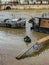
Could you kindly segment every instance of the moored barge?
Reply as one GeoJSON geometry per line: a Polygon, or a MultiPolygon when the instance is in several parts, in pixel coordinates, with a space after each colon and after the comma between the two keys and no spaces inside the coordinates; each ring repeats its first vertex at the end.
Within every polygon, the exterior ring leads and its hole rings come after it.
{"type": "MultiPolygon", "coordinates": [[[[42,17],[35,17],[35,18],[32,18],[32,22],[31,23],[32,23],[32,26],[31,29],[34,29],[34,30],[39,32],[49,33],[49,16],[46,16],[46,14],[45,15],[42,15],[42,17]]],[[[31,21],[31,20],[30,21],[31,21]]]]}

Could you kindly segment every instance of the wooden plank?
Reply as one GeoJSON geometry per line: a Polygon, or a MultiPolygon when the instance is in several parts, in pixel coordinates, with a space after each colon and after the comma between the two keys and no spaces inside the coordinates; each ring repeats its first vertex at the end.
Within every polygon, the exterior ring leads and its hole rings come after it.
{"type": "Polygon", "coordinates": [[[23,55],[28,49],[27,48],[25,49],[18,54],[16,58],[19,59],[22,57],[20,56],[24,56],[23,55]]]}
{"type": "Polygon", "coordinates": [[[26,48],[19,53],[16,58],[16,59],[20,59],[23,55],[31,49],[33,45],[31,46],[27,48],[26,48]]]}
{"type": "Polygon", "coordinates": [[[47,37],[42,38],[35,43],[39,44],[43,44],[43,42],[45,42],[49,40],[49,36],[45,36],[47,37]]]}

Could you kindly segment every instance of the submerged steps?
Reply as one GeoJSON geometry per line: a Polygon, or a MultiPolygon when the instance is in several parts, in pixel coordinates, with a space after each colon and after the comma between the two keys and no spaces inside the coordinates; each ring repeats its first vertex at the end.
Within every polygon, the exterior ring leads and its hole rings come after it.
{"type": "Polygon", "coordinates": [[[49,36],[47,36],[45,37],[40,39],[33,45],[28,48],[25,49],[17,55],[16,59],[19,59],[23,56],[25,56],[32,53],[37,52],[42,48],[43,42],[45,42],[49,40],[49,36]],[[30,53],[30,51],[31,51],[31,52],[30,53]]]}

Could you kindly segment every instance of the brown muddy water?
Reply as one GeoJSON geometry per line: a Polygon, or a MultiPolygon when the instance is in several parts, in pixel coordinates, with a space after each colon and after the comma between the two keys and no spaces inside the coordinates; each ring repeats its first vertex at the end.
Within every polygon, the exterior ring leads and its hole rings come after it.
{"type": "MultiPolygon", "coordinates": [[[[19,52],[20,52],[24,49],[27,48],[32,45],[36,43],[37,40],[48,35],[48,34],[36,32],[32,30],[33,31],[30,30],[31,24],[28,23],[28,21],[30,18],[38,15],[38,16],[44,12],[49,13],[49,9],[48,11],[46,10],[47,11],[43,10],[38,10],[40,11],[36,10],[38,11],[34,10],[32,11],[28,10],[30,11],[0,11],[0,18],[3,18],[1,17],[6,18],[10,18],[8,17],[13,18],[17,18],[21,17],[26,18],[26,28],[24,29],[18,29],[6,28],[0,27],[0,54],[11,56],[11,57],[15,58],[19,52]],[[32,42],[30,43],[25,43],[24,41],[24,37],[27,35],[31,38],[32,42]]],[[[47,65],[45,64],[49,65],[49,45],[48,45],[44,47],[41,51],[37,53],[33,56],[34,55],[24,58],[25,59],[16,60],[16,63],[18,60],[18,64],[19,62],[23,64],[24,62],[24,65],[47,65]]],[[[19,64],[19,65],[20,65],[21,64],[19,64]]]]}

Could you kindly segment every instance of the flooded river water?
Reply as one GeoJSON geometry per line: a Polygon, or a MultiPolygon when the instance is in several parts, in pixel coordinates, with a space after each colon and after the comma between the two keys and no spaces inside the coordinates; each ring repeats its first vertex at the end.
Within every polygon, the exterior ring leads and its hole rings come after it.
{"type": "MultiPolygon", "coordinates": [[[[20,52],[24,49],[27,48],[32,45],[36,43],[37,40],[48,35],[48,34],[36,32],[32,30],[33,31],[30,30],[31,24],[28,23],[28,20],[32,17],[38,15],[38,16],[44,12],[45,12],[49,13],[49,10],[47,11],[48,10],[44,11],[46,10],[40,11],[42,10],[36,11],[37,10],[33,11],[35,10],[31,11],[0,11],[0,18],[3,18],[1,17],[6,18],[17,18],[21,17],[26,18],[26,28],[24,29],[18,29],[6,28],[0,27],[0,54],[2,54],[14,57],[15,58],[19,52],[20,52]],[[27,35],[31,38],[32,42],[30,43],[25,43],[24,41],[24,37],[27,35]]],[[[48,62],[49,58],[49,46],[48,46],[43,49],[45,50],[42,50],[38,53],[33,56],[24,58],[25,59],[17,60],[21,63],[24,63],[24,65],[47,65],[45,64],[49,65],[49,60],[48,62]]],[[[17,62],[17,61],[16,60],[16,62],[17,62]]],[[[20,65],[20,64],[19,63],[19,65],[20,65]]]]}

